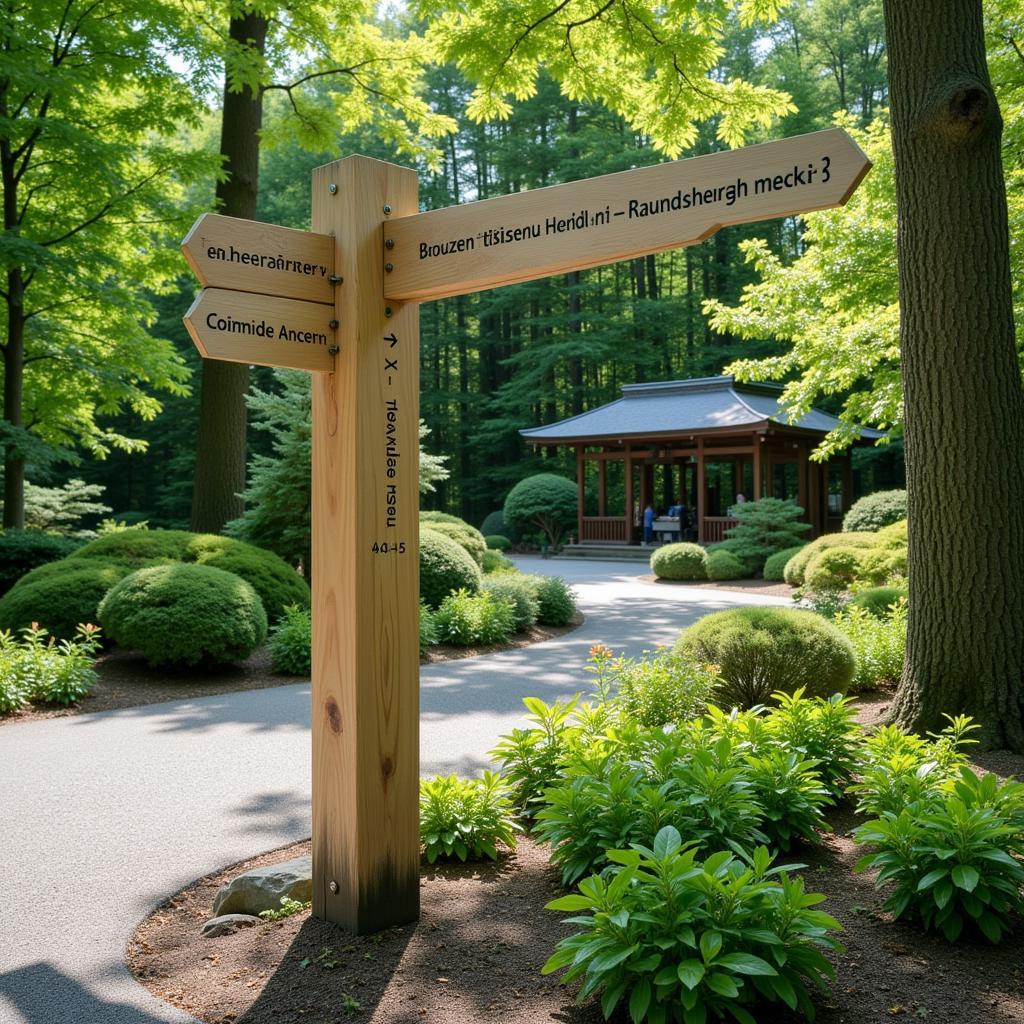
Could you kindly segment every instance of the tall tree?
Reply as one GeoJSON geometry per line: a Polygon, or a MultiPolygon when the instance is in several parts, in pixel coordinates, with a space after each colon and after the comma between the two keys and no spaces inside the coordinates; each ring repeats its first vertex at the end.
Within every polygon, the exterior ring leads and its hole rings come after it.
{"type": "Polygon", "coordinates": [[[101,458],[111,447],[138,448],[138,441],[102,425],[99,417],[126,407],[149,419],[161,408],[152,391],[181,391],[188,373],[170,344],[151,337],[145,327],[155,316],[143,290],[172,284],[178,258],[170,241],[182,229],[181,184],[203,171],[203,157],[177,151],[167,140],[196,120],[196,96],[185,77],[168,66],[163,42],[171,38],[188,46],[192,31],[178,4],[149,0],[127,17],[122,4],[100,0],[35,0],[0,3],[0,181],[3,191],[3,230],[0,251],[5,281],[0,289],[7,313],[1,342],[3,369],[4,527],[23,526],[26,462],[45,463],[55,446],[82,445],[101,458]]]}
{"type": "Polygon", "coordinates": [[[885,0],[896,182],[902,354],[910,531],[910,605],[907,659],[894,707],[896,721],[915,730],[938,730],[944,711],[966,712],[978,718],[984,745],[1024,750],[1024,576],[1024,398],[1015,342],[1006,197],[1001,154],[1002,121],[987,69],[981,0],[885,0]]]}

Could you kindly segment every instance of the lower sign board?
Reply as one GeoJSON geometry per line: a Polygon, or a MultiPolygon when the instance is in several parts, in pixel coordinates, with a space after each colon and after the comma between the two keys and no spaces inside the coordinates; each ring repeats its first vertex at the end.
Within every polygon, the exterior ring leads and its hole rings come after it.
{"type": "Polygon", "coordinates": [[[333,372],[336,331],[333,322],[334,308],[321,304],[216,288],[207,288],[200,293],[184,318],[185,326],[203,357],[248,364],[265,365],[311,371],[333,372]]]}

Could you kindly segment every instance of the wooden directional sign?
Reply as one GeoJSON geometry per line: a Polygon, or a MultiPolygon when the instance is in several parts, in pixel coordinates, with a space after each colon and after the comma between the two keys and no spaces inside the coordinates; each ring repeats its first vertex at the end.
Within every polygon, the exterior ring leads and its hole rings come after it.
{"type": "Polygon", "coordinates": [[[334,272],[334,239],[326,235],[209,213],[199,217],[182,243],[185,258],[202,285],[330,304],[334,303],[334,285],[331,280],[334,272]]]}
{"type": "Polygon", "coordinates": [[[333,306],[217,288],[205,288],[198,296],[183,321],[202,356],[228,361],[327,372],[333,371],[336,331],[331,326],[334,316],[333,306]]]}
{"type": "Polygon", "coordinates": [[[384,280],[386,298],[424,301],[581,269],[687,245],[704,239],[721,227],[843,205],[868,170],[871,162],[844,130],[836,128],[760,145],[632,170],[400,218],[388,223],[385,260],[393,267],[384,280]]]}

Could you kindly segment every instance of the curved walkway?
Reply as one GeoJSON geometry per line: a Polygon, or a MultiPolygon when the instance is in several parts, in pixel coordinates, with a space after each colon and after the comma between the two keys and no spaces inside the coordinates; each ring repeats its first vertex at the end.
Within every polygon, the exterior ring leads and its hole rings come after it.
{"type": "MultiPolygon", "coordinates": [[[[135,925],[169,894],[207,872],[309,835],[309,684],[305,684],[14,725],[0,731],[0,1020],[5,1024],[151,1024],[194,1020],[156,999],[136,983],[123,964],[123,951],[135,925]]],[[[587,622],[578,630],[541,644],[483,657],[425,666],[422,672],[422,772],[476,772],[488,763],[487,754],[497,737],[522,721],[521,697],[533,693],[549,701],[586,688],[583,669],[590,646],[598,641],[631,654],[673,639],[679,628],[708,611],[744,604],[784,603],[783,599],[733,592],[657,586],[637,581],[637,564],[522,561],[524,570],[560,574],[574,582],[587,622]]]]}

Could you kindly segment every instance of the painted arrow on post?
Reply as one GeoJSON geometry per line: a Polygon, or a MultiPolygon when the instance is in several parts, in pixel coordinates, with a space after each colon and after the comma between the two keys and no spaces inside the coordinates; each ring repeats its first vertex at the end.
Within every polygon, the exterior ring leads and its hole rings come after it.
{"type": "Polygon", "coordinates": [[[292,229],[254,221],[207,213],[199,217],[181,244],[186,259],[202,286],[223,288],[334,305],[334,239],[327,235],[292,229]]]}
{"type": "Polygon", "coordinates": [[[185,326],[201,354],[206,358],[311,371],[333,372],[336,331],[333,326],[334,308],[322,304],[217,288],[206,288],[200,293],[184,318],[185,326]]]}
{"type": "Polygon", "coordinates": [[[431,300],[595,266],[693,244],[726,225],[746,223],[843,205],[870,168],[870,161],[844,130],[836,128],[777,141],[475,202],[396,219],[385,225],[385,297],[394,300],[431,300]]]}

